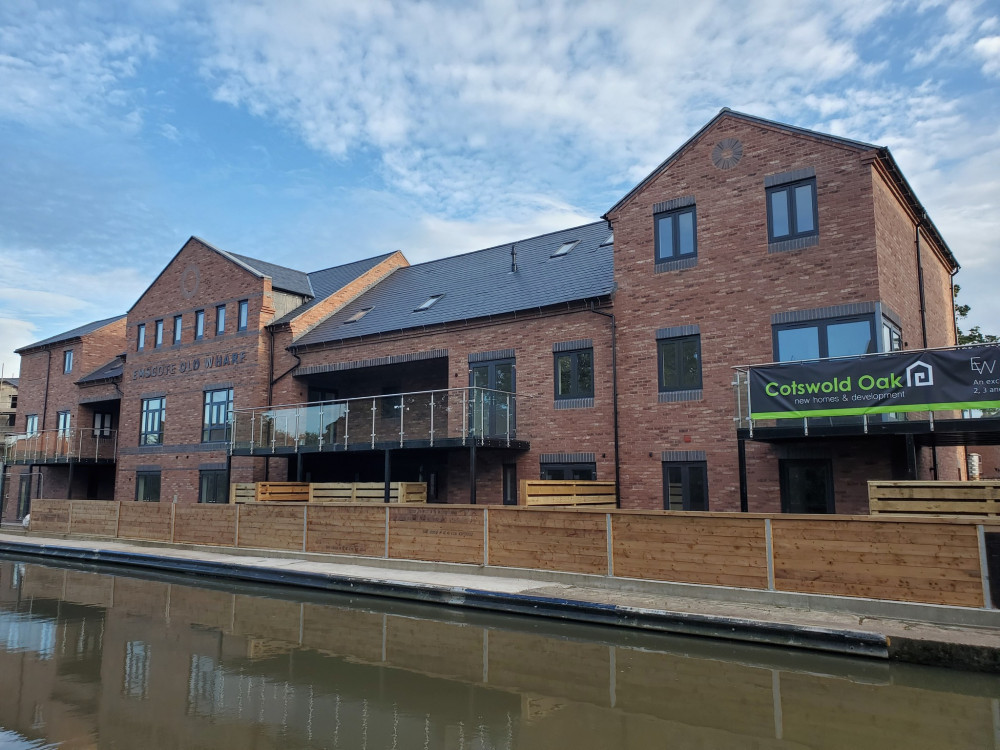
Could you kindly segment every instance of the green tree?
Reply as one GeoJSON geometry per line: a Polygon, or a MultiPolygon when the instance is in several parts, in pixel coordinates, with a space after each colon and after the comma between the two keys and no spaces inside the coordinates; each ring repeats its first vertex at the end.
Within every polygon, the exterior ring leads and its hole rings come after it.
{"type": "Polygon", "coordinates": [[[966,333],[958,326],[958,322],[964,320],[968,315],[970,311],[970,305],[966,304],[958,304],[957,299],[960,289],[959,285],[955,283],[954,288],[957,341],[959,345],[979,343],[994,343],[1000,341],[1000,337],[996,335],[982,333],[979,326],[973,326],[966,333]]]}

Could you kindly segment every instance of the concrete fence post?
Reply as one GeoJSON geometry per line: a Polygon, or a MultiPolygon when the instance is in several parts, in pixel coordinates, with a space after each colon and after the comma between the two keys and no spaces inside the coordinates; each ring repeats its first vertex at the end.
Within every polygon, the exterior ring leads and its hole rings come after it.
{"type": "Polygon", "coordinates": [[[239,538],[240,518],[242,505],[237,504],[236,509],[235,525],[234,534],[234,547],[239,548],[239,538]]]}
{"type": "Polygon", "coordinates": [[[176,504],[171,504],[170,521],[170,541],[172,544],[175,543],[175,524],[176,508],[176,504]]]}
{"type": "Polygon", "coordinates": [[[990,585],[990,580],[985,537],[985,527],[979,523],[976,527],[977,531],[979,558],[983,596],[984,608],[991,609],[995,606],[992,600],[990,585]]]}
{"type": "Polygon", "coordinates": [[[606,513],[606,534],[607,556],[607,566],[608,576],[614,576],[613,536],[612,525],[612,513],[606,513]]]}
{"type": "Polygon", "coordinates": [[[387,559],[389,558],[389,535],[390,513],[390,505],[385,505],[385,516],[384,551],[383,557],[387,559]]]}
{"type": "Polygon", "coordinates": [[[772,519],[768,518],[765,521],[765,533],[767,565],[767,576],[768,590],[775,591],[774,561],[772,519]]]}
{"type": "Polygon", "coordinates": [[[116,523],[115,532],[114,536],[116,539],[120,537],[120,526],[121,516],[122,502],[118,501],[116,504],[116,523]]]}
{"type": "Polygon", "coordinates": [[[489,566],[489,508],[483,508],[483,532],[484,536],[483,545],[483,566],[489,566]]]}
{"type": "Polygon", "coordinates": [[[303,507],[303,516],[302,539],[302,551],[306,553],[307,547],[307,541],[308,519],[308,504],[303,507]]]}

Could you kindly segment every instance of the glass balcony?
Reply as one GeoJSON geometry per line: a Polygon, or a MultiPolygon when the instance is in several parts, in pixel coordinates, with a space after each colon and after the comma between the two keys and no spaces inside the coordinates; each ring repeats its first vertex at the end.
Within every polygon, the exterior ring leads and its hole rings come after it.
{"type": "Polygon", "coordinates": [[[517,394],[477,387],[382,395],[329,401],[234,410],[231,451],[237,454],[270,454],[277,453],[467,445],[472,440],[478,445],[509,446],[526,442],[528,437],[516,426],[517,394]]]}
{"type": "Polygon", "coordinates": [[[5,462],[11,464],[43,464],[76,462],[109,463],[116,461],[117,439],[117,430],[85,428],[87,429],[45,430],[29,434],[8,435],[4,447],[5,462]]]}

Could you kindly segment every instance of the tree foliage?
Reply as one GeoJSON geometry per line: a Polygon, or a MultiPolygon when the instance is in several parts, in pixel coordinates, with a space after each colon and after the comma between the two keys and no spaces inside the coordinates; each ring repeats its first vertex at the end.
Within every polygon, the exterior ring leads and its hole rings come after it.
{"type": "Polygon", "coordinates": [[[966,333],[958,326],[958,322],[964,320],[968,315],[970,311],[970,305],[966,304],[958,304],[957,299],[960,289],[960,285],[954,284],[954,294],[956,302],[955,306],[957,341],[959,345],[979,343],[991,343],[1000,342],[1000,338],[996,335],[983,333],[978,325],[971,327],[966,333]]]}

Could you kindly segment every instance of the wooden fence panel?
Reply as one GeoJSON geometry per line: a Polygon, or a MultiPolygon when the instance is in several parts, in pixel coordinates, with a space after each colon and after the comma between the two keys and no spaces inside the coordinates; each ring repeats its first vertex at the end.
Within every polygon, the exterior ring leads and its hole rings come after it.
{"type": "Polygon", "coordinates": [[[173,505],[169,503],[121,502],[120,517],[118,528],[118,537],[126,539],[137,539],[169,542],[171,538],[171,513],[173,505]]]}
{"type": "Polygon", "coordinates": [[[613,570],[616,576],[688,583],[767,589],[767,555],[764,520],[748,518],[706,518],[700,514],[613,514],[612,519],[613,570]]]}
{"type": "Polygon", "coordinates": [[[257,498],[257,487],[256,483],[250,482],[248,483],[231,483],[230,488],[230,497],[229,501],[231,504],[240,503],[256,502],[257,498]]]}
{"type": "Polygon", "coordinates": [[[36,499],[31,502],[30,521],[30,530],[45,533],[70,533],[70,502],[65,500],[41,499],[36,499]]]}
{"type": "Polygon", "coordinates": [[[309,484],[297,482],[258,482],[257,487],[257,502],[273,502],[282,501],[305,502],[309,501],[309,484]]]}
{"type": "MultiPolygon", "coordinates": [[[[374,483],[313,483],[309,485],[309,502],[384,503],[385,484],[380,482],[374,483]]],[[[390,482],[390,503],[426,503],[427,485],[422,482],[390,482]]]]}
{"type": "Polygon", "coordinates": [[[71,507],[70,512],[70,528],[72,533],[77,534],[116,537],[119,502],[95,500],[97,501],[68,501],[71,507]]]}
{"type": "Polygon", "coordinates": [[[385,550],[385,507],[310,505],[308,509],[306,548],[307,552],[382,557],[385,550]]]}
{"type": "Polygon", "coordinates": [[[521,480],[520,485],[519,504],[529,507],[536,506],[581,506],[605,508],[616,508],[615,482],[574,480],[521,480]]]}
{"type": "Polygon", "coordinates": [[[427,506],[408,506],[394,505],[389,507],[389,558],[445,562],[482,564],[484,543],[483,508],[451,508],[427,506]]]}
{"type": "Polygon", "coordinates": [[[944,481],[868,481],[869,497],[869,507],[871,514],[947,515],[982,515],[995,516],[1000,515],[1000,481],[992,480],[954,482],[944,481]]]}
{"type": "Polygon", "coordinates": [[[289,506],[248,504],[239,506],[239,527],[237,545],[242,548],[251,548],[285,550],[303,550],[304,520],[305,507],[301,505],[289,506]]]}
{"type": "Polygon", "coordinates": [[[236,542],[236,521],[237,509],[242,506],[209,504],[187,505],[178,504],[175,508],[174,533],[174,542],[233,547],[236,542]]]}
{"type": "Polygon", "coordinates": [[[976,526],[968,524],[843,520],[777,519],[772,520],[775,586],[777,590],[976,607],[984,605],[976,526]]]}
{"type": "Polygon", "coordinates": [[[606,514],[590,512],[533,510],[492,507],[489,516],[489,564],[497,566],[599,574],[608,574],[606,514]]]}

